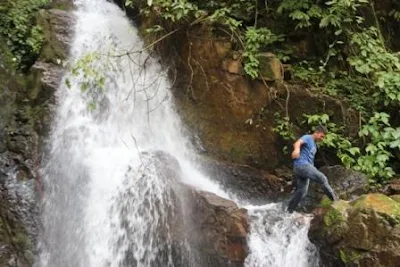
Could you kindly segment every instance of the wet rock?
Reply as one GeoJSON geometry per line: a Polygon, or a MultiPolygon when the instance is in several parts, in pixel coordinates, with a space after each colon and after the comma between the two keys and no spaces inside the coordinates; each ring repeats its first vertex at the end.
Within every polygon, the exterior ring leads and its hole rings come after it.
{"type": "Polygon", "coordinates": [[[189,197],[191,205],[191,211],[189,215],[190,224],[189,225],[190,239],[201,253],[202,257],[202,264],[212,264],[203,266],[243,266],[243,264],[248,252],[247,243],[247,235],[249,230],[247,212],[245,209],[239,209],[234,202],[217,196],[211,193],[195,190],[191,190],[189,197]]]}
{"type": "Polygon", "coordinates": [[[40,10],[37,17],[38,24],[43,28],[44,36],[44,40],[43,47],[38,60],[31,69],[36,81],[40,81],[41,88],[37,90],[48,91],[50,94],[57,89],[60,83],[64,70],[62,63],[68,58],[69,50],[72,41],[73,27],[75,20],[73,13],[62,10],[54,9],[48,10],[40,10]]]}
{"type": "Polygon", "coordinates": [[[284,67],[276,56],[270,53],[262,54],[262,72],[266,79],[251,79],[242,74],[242,67],[239,56],[220,40],[212,37],[206,27],[191,29],[189,37],[177,35],[173,42],[163,42],[159,44],[161,51],[167,51],[164,56],[165,60],[170,60],[172,54],[178,53],[183,59],[176,63],[177,73],[175,85],[175,92],[178,110],[186,124],[198,134],[203,145],[208,154],[219,160],[243,164],[262,169],[271,170],[284,163],[289,163],[291,158],[282,153],[284,145],[272,129],[276,126],[275,113],[283,113],[286,107],[292,122],[296,125],[300,125],[302,120],[300,114],[327,113],[335,123],[344,123],[348,125],[357,125],[358,117],[349,109],[347,104],[332,97],[314,93],[303,86],[299,86],[282,83],[284,67]],[[190,36],[201,36],[205,38],[195,38],[190,36]]]}
{"type": "Polygon", "coordinates": [[[400,261],[400,204],[387,196],[380,194],[368,194],[350,202],[341,200],[315,210],[315,217],[312,221],[309,233],[310,240],[320,248],[324,266],[397,266],[400,261]]]}
{"type": "Polygon", "coordinates": [[[274,200],[283,195],[284,189],[286,182],[282,179],[271,173],[245,165],[235,164],[220,161],[206,160],[202,164],[205,171],[211,179],[215,180],[225,188],[228,192],[232,192],[243,200],[250,201],[253,203],[264,203],[268,200],[274,200]]]}
{"type": "Polygon", "coordinates": [[[37,23],[42,27],[44,36],[44,41],[41,53],[40,53],[38,61],[50,62],[57,65],[59,60],[66,60],[68,56],[70,46],[72,41],[73,27],[75,21],[75,17],[72,12],[56,9],[51,9],[47,10],[39,10],[37,17],[37,23]]]}
{"type": "MultiPolygon", "coordinates": [[[[144,190],[146,195],[143,203],[138,209],[139,214],[148,214],[150,209],[155,222],[150,227],[153,239],[164,240],[163,245],[155,244],[159,253],[155,255],[154,266],[163,266],[169,254],[173,254],[174,262],[181,266],[243,266],[244,260],[247,254],[247,243],[248,225],[247,210],[239,208],[233,201],[225,199],[208,192],[200,191],[193,187],[182,183],[182,175],[179,163],[173,156],[163,151],[146,151],[141,154],[143,171],[138,171],[129,170],[127,175],[135,175],[140,177],[135,184],[135,188],[129,188],[120,196],[124,199],[130,198],[141,199],[141,192],[137,192],[137,188],[149,188],[145,184],[155,179],[161,179],[157,184],[164,183],[162,192],[154,196],[152,190],[144,190]],[[147,202],[151,199],[151,205],[147,202]]],[[[134,229],[129,228],[129,222],[123,222],[129,208],[122,206],[121,211],[121,218],[127,232],[127,237],[131,242],[132,250],[138,241],[135,238],[134,229]]],[[[134,264],[135,260],[127,255],[124,264],[129,265],[134,264]]],[[[121,199],[121,203],[127,202],[121,199]]]]}
{"type": "Polygon", "coordinates": [[[64,12],[52,10],[41,10],[36,20],[41,24],[44,31],[44,45],[38,61],[34,64],[27,75],[18,75],[2,62],[0,69],[0,86],[3,91],[0,97],[0,103],[2,107],[0,113],[2,120],[0,124],[0,144],[3,144],[1,149],[0,162],[0,266],[32,266],[34,260],[38,221],[38,213],[36,189],[40,178],[37,171],[40,160],[40,150],[44,137],[49,129],[54,92],[60,83],[63,71],[58,64],[57,58],[63,59],[67,58],[71,36],[70,31],[74,18],[64,12]]]}

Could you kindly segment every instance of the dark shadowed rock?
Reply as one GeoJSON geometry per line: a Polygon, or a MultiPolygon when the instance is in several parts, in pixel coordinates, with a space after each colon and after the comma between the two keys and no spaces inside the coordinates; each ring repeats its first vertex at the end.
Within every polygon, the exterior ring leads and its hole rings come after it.
{"type": "Polygon", "coordinates": [[[319,208],[315,210],[315,216],[311,223],[311,227],[309,233],[310,240],[319,247],[324,266],[359,266],[374,267],[376,266],[395,267],[399,266],[400,260],[400,204],[387,196],[380,194],[367,194],[351,202],[341,200],[327,206],[319,208]]]}
{"type": "Polygon", "coordinates": [[[254,203],[263,203],[268,200],[276,199],[284,194],[284,188],[286,184],[285,179],[277,177],[277,176],[268,172],[245,165],[235,164],[225,162],[209,160],[205,160],[202,164],[204,169],[211,179],[219,183],[227,190],[244,200],[251,201],[254,203]]]}
{"type": "Polygon", "coordinates": [[[335,166],[326,166],[321,168],[320,171],[324,173],[327,177],[331,185],[337,194],[341,199],[353,199],[358,196],[367,192],[368,188],[368,178],[362,173],[353,170],[347,169],[339,164],[335,166]]]}
{"type": "Polygon", "coordinates": [[[400,194],[400,179],[396,179],[391,181],[390,180],[388,187],[388,193],[391,194],[400,194]]]}

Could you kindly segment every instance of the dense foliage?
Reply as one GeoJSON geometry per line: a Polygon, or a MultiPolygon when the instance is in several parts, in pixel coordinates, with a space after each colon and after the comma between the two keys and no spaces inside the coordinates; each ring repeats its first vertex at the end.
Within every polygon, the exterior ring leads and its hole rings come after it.
{"type": "MultiPolygon", "coordinates": [[[[235,49],[242,52],[242,62],[246,73],[252,78],[258,77],[258,53],[265,51],[275,52],[284,61],[293,65],[295,80],[316,87],[323,93],[346,99],[360,113],[360,125],[358,137],[349,139],[344,128],[331,122],[326,114],[306,114],[305,124],[328,123],[332,131],[326,139],[325,145],[336,150],[338,158],[347,166],[365,172],[371,178],[371,182],[381,183],[394,176],[399,167],[394,164],[399,158],[400,121],[398,112],[400,108],[400,55],[393,51],[400,50],[400,2],[393,0],[285,0],[257,1],[235,0],[214,1],[186,0],[126,0],[125,5],[138,7],[142,15],[157,14],[162,18],[155,27],[159,34],[168,34],[170,29],[164,29],[166,25],[176,25],[175,29],[181,27],[191,27],[199,23],[209,24],[217,36],[223,33],[232,40],[235,49]]],[[[293,125],[289,118],[281,116],[277,119],[275,131],[288,140],[293,139],[293,125]]]]}
{"type": "Polygon", "coordinates": [[[42,29],[34,23],[35,21],[35,12],[48,4],[49,0],[20,0],[18,1],[6,0],[0,2],[0,39],[3,40],[8,47],[12,54],[12,60],[16,67],[24,68],[30,66],[40,51],[43,39],[42,29]]]}

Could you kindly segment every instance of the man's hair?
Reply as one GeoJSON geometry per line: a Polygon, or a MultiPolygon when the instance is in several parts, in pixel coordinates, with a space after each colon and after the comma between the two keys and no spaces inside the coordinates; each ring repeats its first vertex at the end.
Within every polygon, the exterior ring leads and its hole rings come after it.
{"type": "Polygon", "coordinates": [[[316,125],[315,132],[321,132],[325,134],[329,133],[328,132],[327,128],[326,127],[322,125],[318,125],[317,127],[316,125]]]}

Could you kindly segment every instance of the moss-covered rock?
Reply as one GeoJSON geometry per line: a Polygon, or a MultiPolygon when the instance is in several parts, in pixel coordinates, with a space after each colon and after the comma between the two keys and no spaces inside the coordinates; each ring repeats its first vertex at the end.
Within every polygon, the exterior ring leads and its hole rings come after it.
{"type": "Polygon", "coordinates": [[[364,195],[351,203],[354,210],[372,210],[382,215],[388,216],[392,216],[400,218],[400,204],[389,197],[385,195],[381,194],[367,194],[369,195],[364,195]]]}
{"type": "Polygon", "coordinates": [[[283,80],[283,66],[279,59],[278,60],[277,56],[272,53],[265,52],[258,55],[258,59],[260,63],[260,77],[261,79],[265,79],[267,81],[279,81],[283,80]]]}
{"type": "Polygon", "coordinates": [[[397,266],[400,261],[400,204],[387,196],[380,194],[367,194],[351,202],[343,201],[338,201],[327,207],[323,207],[316,210],[316,216],[312,222],[309,234],[310,239],[317,244],[322,252],[321,255],[325,266],[397,266]]]}

